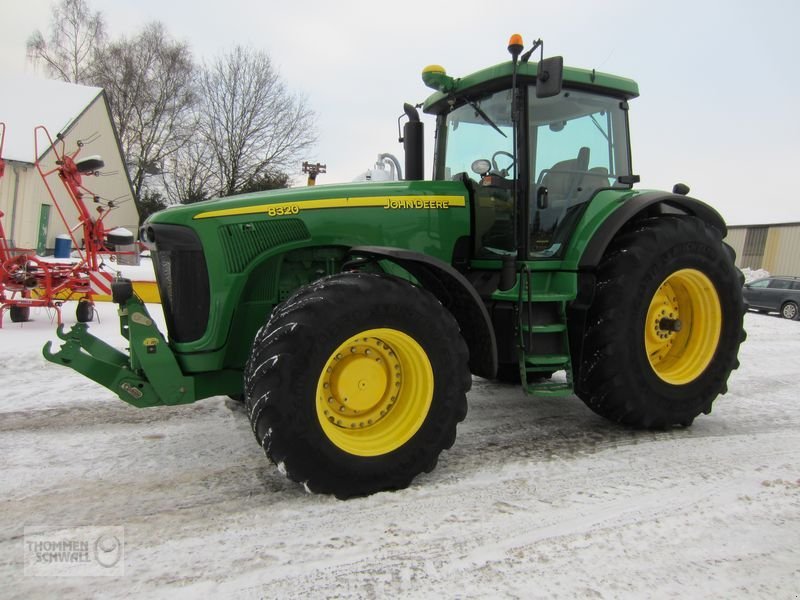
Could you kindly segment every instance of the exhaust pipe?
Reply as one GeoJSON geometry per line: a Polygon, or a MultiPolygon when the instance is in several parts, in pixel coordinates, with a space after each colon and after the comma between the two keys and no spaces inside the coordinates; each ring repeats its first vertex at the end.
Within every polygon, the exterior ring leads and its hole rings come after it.
{"type": "Polygon", "coordinates": [[[418,112],[412,104],[404,103],[404,113],[408,117],[408,121],[403,125],[403,135],[400,140],[403,143],[405,155],[405,180],[420,180],[424,179],[424,125],[420,120],[418,112]]]}

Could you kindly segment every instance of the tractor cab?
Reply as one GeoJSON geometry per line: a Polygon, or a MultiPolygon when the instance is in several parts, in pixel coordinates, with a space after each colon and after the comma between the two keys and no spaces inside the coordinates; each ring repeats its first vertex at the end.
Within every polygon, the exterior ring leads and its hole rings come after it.
{"type": "Polygon", "coordinates": [[[427,100],[424,111],[437,114],[434,180],[463,180],[471,192],[473,203],[473,259],[489,259],[513,254],[522,260],[561,258],[589,201],[598,191],[609,188],[629,188],[636,178],[631,176],[627,107],[627,99],[638,95],[633,81],[577,69],[564,69],[563,84],[542,92],[542,66],[552,59],[537,63],[505,63],[458,80],[448,77],[441,67],[428,67],[422,78],[439,92],[427,100]]]}

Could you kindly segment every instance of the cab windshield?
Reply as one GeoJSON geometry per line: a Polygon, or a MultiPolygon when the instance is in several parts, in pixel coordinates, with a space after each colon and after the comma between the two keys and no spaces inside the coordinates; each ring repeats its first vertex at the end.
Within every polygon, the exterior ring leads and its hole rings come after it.
{"type": "Polygon", "coordinates": [[[513,178],[515,172],[511,167],[513,151],[513,132],[511,118],[511,90],[504,90],[463,105],[448,114],[446,118],[446,138],[447,142],[443,177],[449,180],[456,174],[465,173],[472,179],[477,182],[480,176],[472,171],[472,163],[478,159],[494,159],[496,170],[507,168],[513,178]]]}

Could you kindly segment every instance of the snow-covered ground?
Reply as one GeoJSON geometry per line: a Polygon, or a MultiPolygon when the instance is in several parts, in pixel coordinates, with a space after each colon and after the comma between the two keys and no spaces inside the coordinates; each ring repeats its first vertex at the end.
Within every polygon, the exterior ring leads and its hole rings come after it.
{"type": "MultiPolygon", "coordinates": [[[[435,471],[418,478],[409,489],[344,502],[310,494],[282,477],[254,441],[246,416],[233,402],[217,397],[180,408],[134,409],[73,371],[44,362],[39,350],[44,341],[55,338],[49,317],[42,311],[24,325],[9,323],[0,332],[0,367],[3,396],[0,408],[0,598],[130,597],[163,598],[241,597],[246,598],[389,597],[412,598],[639,598],[652,597],[797,599],[800,585],[800,323],[752,313],[745,318],[749,336],[741,351],[741,365],[711,415],[699,418],[690,429],[661,432],[633,432],[597,418],[575,397],[560,400],[528,398],[518,389],[476,379],[468,400],[470,412],[453,449],[443,454],[435,471]],[[124,530],[124,576],[115,577],[43,577],[23,574],[24,526],[122,526],[124,530]]],[[[93,331],[121,346],[113,305],[103,305],[93,331]]],[[[65,321],[74,322],[73,310],[65,309],[65,321]]]]}

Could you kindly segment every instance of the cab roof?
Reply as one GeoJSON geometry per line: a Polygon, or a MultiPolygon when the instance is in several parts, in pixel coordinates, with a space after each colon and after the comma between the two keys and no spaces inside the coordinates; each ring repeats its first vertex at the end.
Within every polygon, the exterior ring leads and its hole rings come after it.
{"type": "MultiPolygon", "coordinates": [[[[447,99],[473,89],[494,88],[506,80],[510,84],[513,66],[510,60],[455,79],[454,89],[446,93],[436,92],[427,98],[422,106],[425,113],[439,113],[444,108],[447,99]]],[[[563,70],[563,84],[565,88],[575,88],[604,93],[629,99],[637,97],[639,93],[638,84],[630,79],[597,71],[565,66],[563,70]]],[[[535,61],[518,65],[517,75],[521,83],[526,81],[530,83],[536,77],[538,65],[535,61]]]]}

